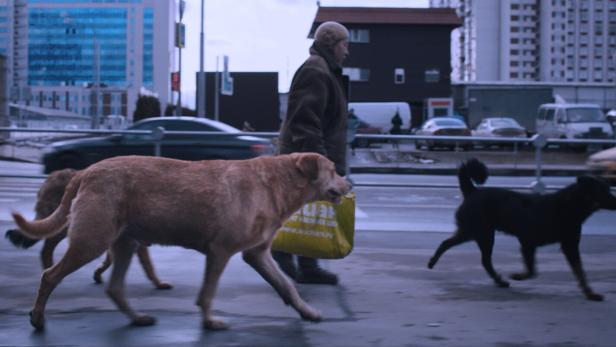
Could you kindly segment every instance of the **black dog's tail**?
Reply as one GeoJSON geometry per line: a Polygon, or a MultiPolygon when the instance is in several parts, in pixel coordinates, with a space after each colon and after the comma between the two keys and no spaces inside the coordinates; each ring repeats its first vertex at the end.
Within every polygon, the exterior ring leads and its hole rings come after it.
{"type": "Polygon", "coordinates": [[[33,239],[26,236],[18,229],[11,229],[6,231],[5,236],[14,246],[21,248],[26,249],[31,247],[39,241],[39,239],[33,239]]]}
{"type": "Polygon", "coordinates": [[[488,171],[486,166],[480,161],[478,159],[472,158],[461,164],[458,170],[458,176],[460,188],[464,197],[468,196],[468,195],[476,190],[475,184],[484,184],[488,177],[488,171]]]}

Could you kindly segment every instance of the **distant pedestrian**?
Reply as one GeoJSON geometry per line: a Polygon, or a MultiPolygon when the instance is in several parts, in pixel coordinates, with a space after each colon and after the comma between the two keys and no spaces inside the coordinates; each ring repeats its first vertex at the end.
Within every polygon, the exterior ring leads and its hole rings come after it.
{"type": "MultiPolygon", "coordinates": [[[[337,173],[343,177],[346,173],[347,129],[347,95],[348,79],[342,73],[341,65],[348,54],[348,45],[349,31],[342,25],[335,22],[324,22],[316,29],[313,44],[310,48],[310,56],[297,70],[292,80],[288,98],[287,114],[281,128],[279,139],[279,154],[286,154],[297,152],[314,152],[322,154],[334,162],[337,173]]],[[[330,284],[335,286],[338,282],[337,275],[321,268],[317,259],[297,256],[297,269],[292,254],[281,252],[272,252],[274,258],[285,273],[299,283],[330,284]]]]}
{"type": "Polygon", "coordinates": [[[244,121],[242,131],[245,132],[254,132],[255,130],[252,126],[248,121],[244,121]]]}
{"type": "MultiPolygon", "coordinates": [[[[402,132],[401,126],[403,125],[402,119],[399,114],[399,110],[397,110],[395,114],[392,118],[391,121],[392,127],[390,130],[390,134],[395,135],[400,135],[402,132]]],[[[398,141],[396,140],[392,140],[393,147],[397,149],[398,147],[398,141]]]]}

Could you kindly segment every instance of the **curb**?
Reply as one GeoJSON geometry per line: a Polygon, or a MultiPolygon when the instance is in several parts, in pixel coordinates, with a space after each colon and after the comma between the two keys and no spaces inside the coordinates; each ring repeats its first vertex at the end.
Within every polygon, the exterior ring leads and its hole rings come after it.
{"type": "MultiPolygon", "coordinates": [[[[457,168],[453,167],[445,168],[406,168],[376,167],[350,167],[350,174],[413,174],[436,175],[453,175],[457,174],[457,168]]],[[[491,176],[535,176],[537,170],[528,168],[490,168],[488,162],[489,172],[491,176]]],[[[544,168],[540,171],[542,176],[575,176],[587,174],[591,171],[583,167],[577,168],[544,168]]]]}

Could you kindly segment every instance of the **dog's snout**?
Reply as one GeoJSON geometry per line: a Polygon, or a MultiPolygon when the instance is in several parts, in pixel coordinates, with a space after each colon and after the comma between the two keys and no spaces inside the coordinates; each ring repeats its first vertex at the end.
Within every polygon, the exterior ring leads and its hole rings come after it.
{"type": "Polygon", "coordinates": [[[329,189],[327,193],[331,196],[334,197],[340,196],[341,194],[340,192],[335,189],[329,189]]]}

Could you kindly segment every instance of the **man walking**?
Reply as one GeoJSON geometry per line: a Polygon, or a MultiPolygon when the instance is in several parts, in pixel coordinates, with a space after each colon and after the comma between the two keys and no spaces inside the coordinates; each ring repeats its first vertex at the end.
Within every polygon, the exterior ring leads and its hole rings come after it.
{"type": "MultiPolygon", "coordinates": [[[[310,49],[310,56],[296,72],[293,78],[289,93],[287,113],[280,132],[279,143],[279,154],[286,154],[297,152],[314,152],[322,154],[334,162],[338,174],[344,176],[346,172],[347,93],[348,81],[342,74],[342,63],[348,55],[348,30],[341,24],[334,22],[325,22],[316,29],[313,44],[310,49]]],[[[330,284],[335,286],[338,282],[338,276],[321,268],[317,259],[298,256],[296,268],[292,254],[273,251],[273,255],[281,268],[286,274],[300,283],[330,284]]]]}

